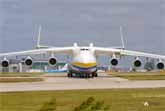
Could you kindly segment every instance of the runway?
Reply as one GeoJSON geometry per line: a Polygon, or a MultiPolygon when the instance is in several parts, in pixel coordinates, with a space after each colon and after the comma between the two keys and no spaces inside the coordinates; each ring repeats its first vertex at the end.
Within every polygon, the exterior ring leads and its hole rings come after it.
{"type": "Polygon", "coordinates": [[[116,77],[110,76],[112,75],[107,75],[103,73],[101,73],[100,72],[99,77],[95,78],[83,79],[85,78],[70,78],[66,77],[66,74],[48,74],[40,76],[45,80],[41,82],[34,82],[28,83],[29,82],[18,83],[0,83],[0,92],[4,92],[23,91],[34,91],[53,90],[68,90],[87,89],[100,89],[119,88],[156,88],[165,87],[165,80],[149,80],[137,81],[133,81],[116,77]]]}

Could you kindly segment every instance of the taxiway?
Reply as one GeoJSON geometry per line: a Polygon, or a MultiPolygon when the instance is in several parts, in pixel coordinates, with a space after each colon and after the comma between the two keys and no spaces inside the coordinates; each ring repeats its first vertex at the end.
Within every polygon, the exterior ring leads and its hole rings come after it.
{"type": "Polygon", "coordinates": [[[99,77],[95,78],[83,79],[85,78],[69,78],[65,75],[67,74],[45,74],[41,76],[44,80],[45,81],[39,82],[32,82],[10,83],[0,83],[0,92],[5,92],[22,91],[31,91],[50,90],[64,90],[89,89],[99,89],[118,88],[156,88],[165,87],[165,80],[145,80],[141,81],[135,80],[133,81],[117,77],[113,77],[113,76],[102,73],[101,74],[100,72],[99,77]]]}

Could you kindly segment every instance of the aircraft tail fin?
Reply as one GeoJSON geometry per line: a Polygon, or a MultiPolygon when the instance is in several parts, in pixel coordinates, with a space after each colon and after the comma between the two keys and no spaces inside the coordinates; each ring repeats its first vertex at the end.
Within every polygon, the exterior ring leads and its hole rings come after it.
{"type": "Polygon", "coordinates": [[[125,45],[124,41],[123,30],[122,26],[120,26],[120,33],[121,41],[122,49],[125,49],[125,45]]]}
{"type": "Polygon", "coordinates": [[[40,46],[41,34],[42,26],[40,24],[38,31],[37,42],[37,46],[40,46]]]}
{"type": "Polygon", "coordinates": [[[35,49],[37,49],[48,48],[48,46],[45,46],[40,44],[41,38],[41,34],[42,26],[40,25],[38,30],[37,43],[35,47],[35,49]]]}

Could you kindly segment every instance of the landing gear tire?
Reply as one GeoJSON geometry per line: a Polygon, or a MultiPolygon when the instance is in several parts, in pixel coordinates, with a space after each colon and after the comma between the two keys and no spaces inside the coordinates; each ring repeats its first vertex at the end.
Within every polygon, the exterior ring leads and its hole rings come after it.
{"type": "Polygon", "coordinates": [[[93,77],[98,77],[98,74],[97,73],[93,73],[92,76],[93,77]]]}
{"type": "Polygon", "coordinates": [[[66,75],[69,77],[73,77],[72,73],[70,72],[66,75]]]}
{"type": "Polygon", "coordinates": [[[99,74],[95,73],[95,77],[98,77],[98,75],[99,74]]]}
{"type": "Polygon", "coordinates": [[[88,74],[86,74],[86,78],[90,78],[90,75],[88,74]]]}

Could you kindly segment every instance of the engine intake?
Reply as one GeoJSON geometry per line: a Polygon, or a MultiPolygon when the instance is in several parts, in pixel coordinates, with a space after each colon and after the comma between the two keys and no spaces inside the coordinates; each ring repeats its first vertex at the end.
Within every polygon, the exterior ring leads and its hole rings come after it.
{"type": "Polygon", "coordinates": [[[51,65],[56,65],[57,61],[58,60],[54,57],[50,57],[52,58],[49,58],[48,63],[51,65]]]}
{"type": "Polygon", "coordinates": [[[28,66],[30,66],[34,63],[33,62],[31,57],[27,57],[25,60],[25,64],[28,66]]]}
{"type": "Polygon", "coordinates": [[[141,60],[137,59],[134,61],[134,66],[136,67],[140,67],[142,64],[141,60]]]}
{"type": "Polygon", "coordinates": [[[114,57],[111,61],[111,64],[115,66],[118,65],[118,60],[115,58],[114,57]]]}
{"type": "Polygon", "coordinates": [[[162,62],[158,62],[160,63],[156,63],[158,64],[156,65],[158,69],[164,69],[164,63],[162,62]]]}
{"type": "Polygon", "coordinates": [[[5,58],[1,61],[1,66],[4,67],[8,67],[9,65],[9,60],[5,58]]]}

